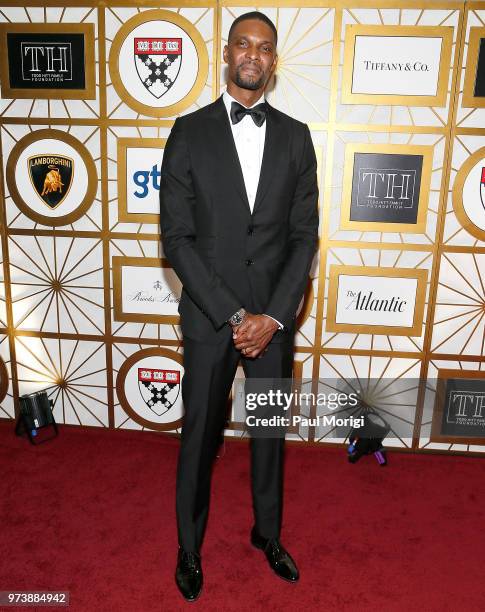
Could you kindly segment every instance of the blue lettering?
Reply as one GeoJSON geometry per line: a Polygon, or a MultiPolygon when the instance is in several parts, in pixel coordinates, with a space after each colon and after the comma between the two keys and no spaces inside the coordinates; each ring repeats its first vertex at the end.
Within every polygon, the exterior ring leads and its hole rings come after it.
{"type": "Polygon", "coordinates": [[[132,193],[136,196],[141,199],[145,198],[148,194],[149,188],[150,176],[152,180],[151,182],[153,189],[160,190],[160,181],[161,173],[158,169],[156,163],[150,171],[138,171],[133,174],[133,181],[137,187],[138,187],[142,190],[137,190],[132,193]]]}

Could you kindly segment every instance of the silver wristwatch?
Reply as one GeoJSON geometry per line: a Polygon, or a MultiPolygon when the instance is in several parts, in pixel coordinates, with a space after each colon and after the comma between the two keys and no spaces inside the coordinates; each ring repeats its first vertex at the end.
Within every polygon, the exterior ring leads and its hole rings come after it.
{"type": "Polygon", "coordinates": [[[228,319],[228,323],[229,323],[234,326],[236,325],[240,325],[243,321],[245,317],[246,313],[246,311],[244,308],[240,308],[239,310],[228,319]]]}

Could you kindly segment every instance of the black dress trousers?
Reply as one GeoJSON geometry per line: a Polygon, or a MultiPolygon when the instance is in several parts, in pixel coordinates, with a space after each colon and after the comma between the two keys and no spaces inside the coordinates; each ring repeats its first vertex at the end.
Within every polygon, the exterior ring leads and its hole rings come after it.
{"type": "MultiPolygon", "coordinates": [[[[184,366],[185,372],[182,382],[182,396],[185,410],[177,472],[176,507],[179,544],[187,551],[200,552],[208,514],[212,468],[225,420],[227,401],[240,359],[246,378],[291,378],[293,358],[293,334],[288,333],[288,338],[281,342],[269,344],[267,352],[260,358],[252,359],[246,358],[235,348],[231,333],[219,344],[205,344],[184,336],[184,366]]],[[[283,464],[284,438],[250,438],[251,462],[251,483],[255,524],[261,536],[266,538],[279,537],[282,517],[283,464]]]]}

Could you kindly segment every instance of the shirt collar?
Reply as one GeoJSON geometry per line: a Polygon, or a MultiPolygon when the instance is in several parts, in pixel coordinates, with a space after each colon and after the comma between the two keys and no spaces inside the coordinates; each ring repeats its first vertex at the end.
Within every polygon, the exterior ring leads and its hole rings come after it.
{"type": "MultiPolygon", "coordinates": [[[[226,90],[223,94],[223,99],[226,109],[227,113],[229,117],[229,121],[231,122],[230,114],[231,104],[233,101],[238,102],[235,98],[230,95],[226,90]]],[[[265,102],[264,92],[263,94],[258,101],[257,99],[257,101],[250,107],[246,107],[248,108],[252,108],[258,104],[265,102]]]]}

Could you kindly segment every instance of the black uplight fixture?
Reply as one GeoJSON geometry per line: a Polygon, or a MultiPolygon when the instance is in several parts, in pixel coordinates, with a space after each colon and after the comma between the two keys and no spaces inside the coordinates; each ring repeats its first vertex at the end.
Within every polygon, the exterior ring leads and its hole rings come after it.
{"type": "Polygon", "coordinates": [[[20,411],[15,430],[16,435],[21,436],[26,432],[32,445],[37,445],[58,435],[58,428],[53,415],[53,401],[48,398],[46,390],[28,394],[20,396],[20,411]],[[39,429],[51,427],[55,433],[47,438],[43,436],[41,440],[37,439],[39,429]]]}

